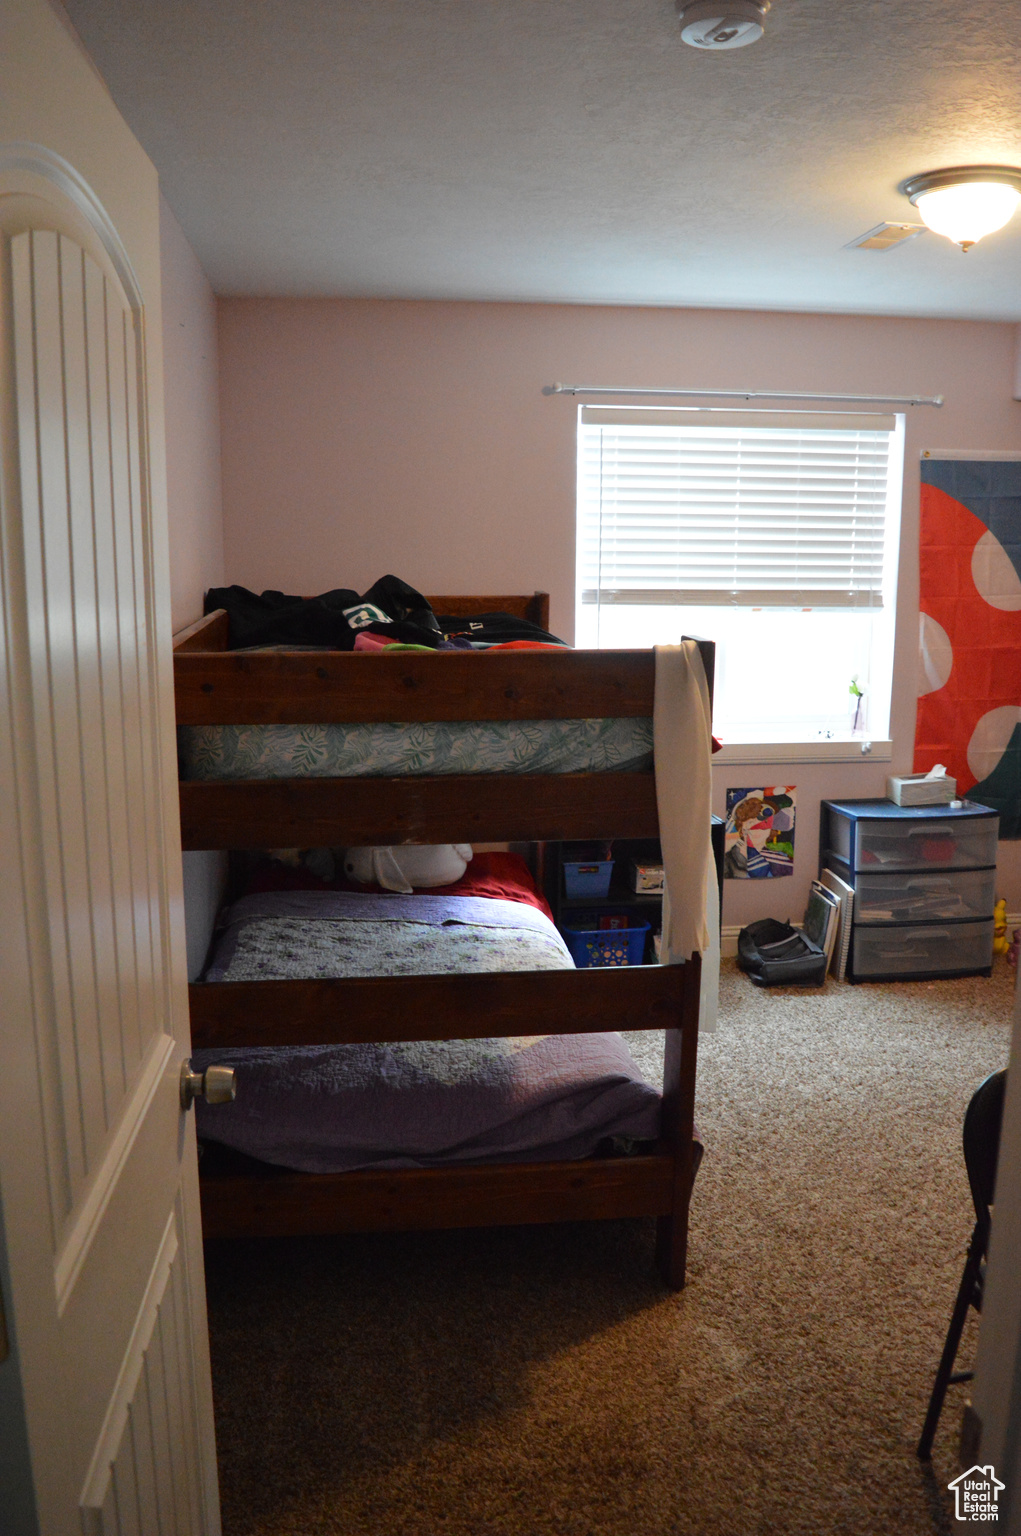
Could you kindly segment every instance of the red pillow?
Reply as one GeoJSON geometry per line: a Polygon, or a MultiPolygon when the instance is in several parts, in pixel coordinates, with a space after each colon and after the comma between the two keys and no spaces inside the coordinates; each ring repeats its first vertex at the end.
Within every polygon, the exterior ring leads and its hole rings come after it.
{"type": "Polygon", "coordinates": [[[535,882],[524,858],[516,853],[494,851],[475,854],[464,875],[456,883],[423,894],[476,896],[522,902],[538,909],[552,919],[552,911],[535,882]]]}

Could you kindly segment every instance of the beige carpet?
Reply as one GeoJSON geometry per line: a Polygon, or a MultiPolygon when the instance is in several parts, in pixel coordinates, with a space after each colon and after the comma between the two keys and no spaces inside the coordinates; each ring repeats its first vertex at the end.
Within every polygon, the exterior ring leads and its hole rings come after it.
{"type": "MultiPolygon", "coordinates": [[[[879,1536],[952,1531],[946,1483],[952,1475],[962,1389],[952,1387],[930,1474],[913,1454],[972,1222],[960,1151],[961,1117],[974,1086],[1007,1059],[1012,976],[1003,965],[992,979],[761,993],[725,964],[721,1029],[702,1043],[697,1116],[708,1150],[695,1189],[688,1289],[669,1295],[651,1273],[652,1226],[641,1222],[457,1233],[210,1245],[206,1250],[225,1536],[676,1536],[879,1536]]],[[[656,1040],[630,1037],[654,1068],[656,1040]]]]}

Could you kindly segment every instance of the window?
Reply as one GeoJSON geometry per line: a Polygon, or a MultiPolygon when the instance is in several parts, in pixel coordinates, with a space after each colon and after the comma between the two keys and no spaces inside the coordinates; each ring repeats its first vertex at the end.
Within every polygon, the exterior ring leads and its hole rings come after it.
{"type": "Polygon", "coordinates": [[[577,644],[610,648],[675,643],[683,632],[703,635],[718,641],[715,723],[727,743],[842,741],[888,735],[904,419],[895,416],[583,406],[579,415],[577,644]],[[861,716],[855,730],[852,678],[863,691],[861,716]]]}

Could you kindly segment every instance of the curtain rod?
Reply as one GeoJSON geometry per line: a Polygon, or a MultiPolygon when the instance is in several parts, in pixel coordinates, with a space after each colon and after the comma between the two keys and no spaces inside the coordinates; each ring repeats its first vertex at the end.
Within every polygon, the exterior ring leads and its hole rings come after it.
{"type": "Polygon", "coordinates": [[[759,399],[813,401],[850,404],[877,404],[911,406],[929,405],[939,409],[944,403],[944,397],[893,396],[764,391],[675,388],[648,388],[569,385],[560,382],[542,387],[542,395],[623,395],[705,397],[751,400],[759,399]]]}

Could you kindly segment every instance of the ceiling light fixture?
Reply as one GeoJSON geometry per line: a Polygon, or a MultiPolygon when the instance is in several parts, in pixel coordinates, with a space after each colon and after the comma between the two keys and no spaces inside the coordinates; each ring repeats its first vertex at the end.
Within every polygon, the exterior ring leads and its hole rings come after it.
{"type": "Polygon", "coordinates": [[[1021,200],[1021,169],[995,165],[975,165],[938,170],[910,178],[901,187],[929,229],[948,238],[966,252],[982,237],[1004,227],[1009,221],[1021,200]]]}
{"type": "Polygon", "coordinates": [[[770,0],[675,0],[683,42],[700,49],[718,51],[743,47],[758,40],[763,34],[765,17],[770,8],[770,0]]]}

